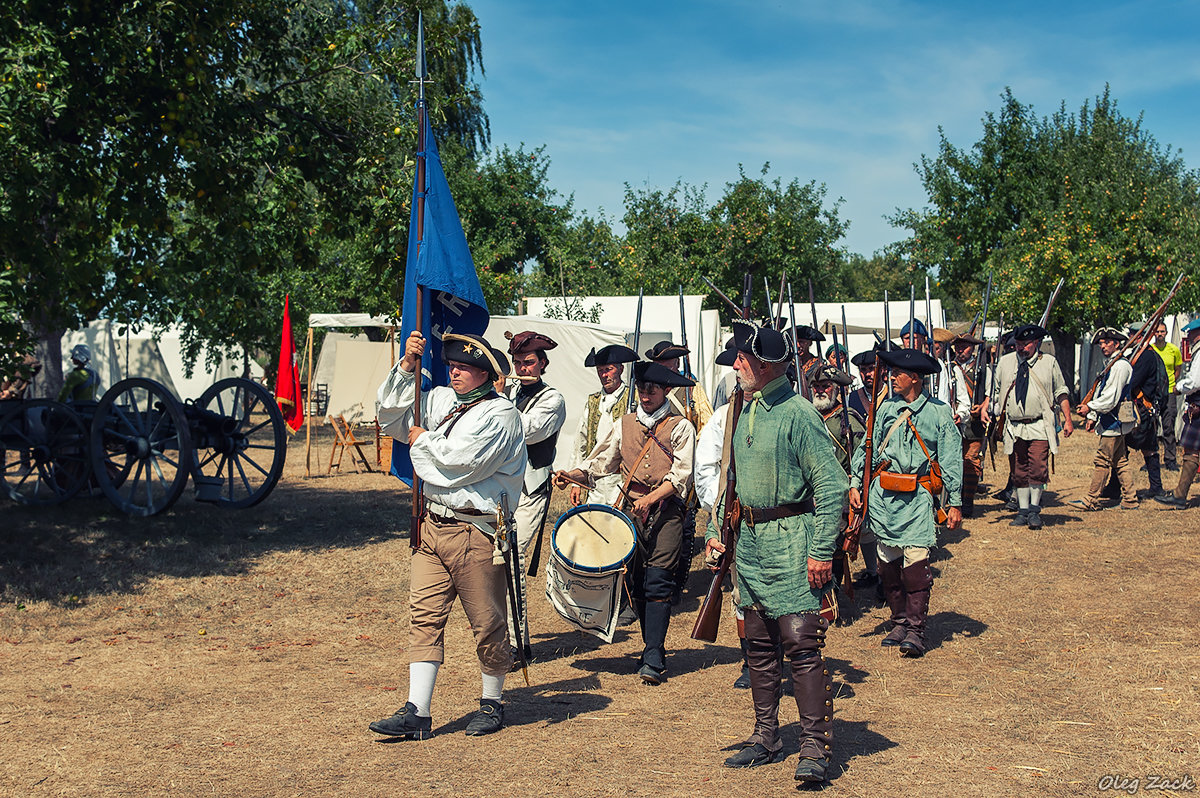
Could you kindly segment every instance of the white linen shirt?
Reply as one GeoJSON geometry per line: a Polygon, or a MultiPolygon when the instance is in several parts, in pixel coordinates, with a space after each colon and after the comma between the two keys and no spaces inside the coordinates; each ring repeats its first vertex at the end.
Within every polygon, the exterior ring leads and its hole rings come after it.
{"type": "MultiPolygon", "coordinates": [[[[422,395],[422,422],[427,431],[409,448],[414,471],[423,481],[425,498],[457,510],[469,509],[487,513],[495,513],[502,493],[507,493],[510,512],[515,508],[520,496],[527,460],[525,437],[520,416],[512,402],[502,397],[483,402],[464,413],[449,435],[438,424],[461,404],[452,388],[436,387],[422,395]]],[[[409,430],[413,425],[413,407],[415,395],[415,375],[403,370],[398,361],[378,391],[378,418],[382,431],[400,441],[406,443],[409,430]]]]}

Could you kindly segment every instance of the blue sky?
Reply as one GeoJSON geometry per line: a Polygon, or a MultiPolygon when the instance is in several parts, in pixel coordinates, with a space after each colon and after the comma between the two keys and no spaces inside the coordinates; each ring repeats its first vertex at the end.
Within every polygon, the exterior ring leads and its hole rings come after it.
{"type": "Polygon", "coordinates": [[[741,164],[753,176],[769,161],[772,177],[825,183],[829,201],[845,198],[839,214],[852,223],[842,245],[868,255],[905,235],[882,218],[897,208],[923,207],[926,197],[911,164],[937,151],[939,125],[954,145],[967,148],[980,137],[982,115],[998,109],[1005,86],[1040,115],[1052,114],[1064,100],[1071,111],[1103,91],[1106,82],[1125,116],[1144,114],[1144,126],[1161,142],[1181,149],[1190,168],[1200,166],[1200,3],[1143,1],[1126,3],[1033,2],[989,3],[887,1],[793,2],[611,0],[603,3],[520,0],[466,0],[481,21],[485,75],[481,82],[494,145],[545,145],[551,185],[563,195],[574,194],[576,209],[620,221],[625,186],[669,188],[677,181],[706,186],[709,203],[719,198],[741,164]]]}

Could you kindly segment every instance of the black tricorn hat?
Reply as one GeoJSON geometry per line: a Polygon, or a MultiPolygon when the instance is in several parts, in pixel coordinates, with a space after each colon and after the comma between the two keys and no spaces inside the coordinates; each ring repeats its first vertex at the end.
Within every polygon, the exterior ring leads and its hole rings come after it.
{"type": "Polygon", "coordinates": [[[1012,333],[1015,341],[1020,342],[1027,342],[1036,340],[1040,340],[1048,335],[1048,331],[1036,324],[1025,324],[1014,329],[1012,333]]]}
{"type": "Polygon", "coordinates": [[[855,355],[849,360],[853,365],[862,370],[872,366],[875,361],[877,353],[877,349],[873,348],[855,355]]]}
{"type": "Polygon", "coordinates": [[[681,358],[690,353],[689,349],[683,345],[675,344],[668,340],[659,342],[645,352],[645,356],[648,360],[655,361],[669,360],[675,358],[681,358]]]}
{"type": "Polygon", "coordinates": [[[447,363],[453,362],[469,365],[489,372],[493,378],[510,373],[509,360],[501,351],[491,346],[482,336],[457,333],[445,333],[442,338],[442,360],[447,363]]]}
{"type": "Polygon", "coordinates": [[[652,383],[667,387],[689,387],[695,385],[695,381],[654,361],[639,361],[634,364],[634,375],[636,383],[652,383]]]}
{"type": "Polygon", "coordinates": [[[848,386],[854,382],[852,377],[836,367],[831,365],[825,365],[816,370],[812,378],[812,383],[823,382],[831,382],[837,385],[848,386]]]}
{"type": "Polygon", "coordinates": [[[718,365],[733,367],[738,351],[735,344],[735,338],[732,337],[726,342],[724,350],[715,357],[715,363],[718,365]]]}
{"type": "Polygon", "coordinates": [[[734,318],[733,322],[734,344],[737,350],[753,356],[764,362],[778,363],[788,359],[792,356],[790,337],[770,327],[760,327],[750,322],[734,318]]]}
{"type": "Polygon", "coordinates": [[[963,332],[955,336],[952,341],[952,344],[968,344],[974,346],[982,345],[986,343],[986,341],[968,332],[963,332]]]}
{"type": "Polygon", "coordinates": [[[1109,340],[1119,342],[1124,342],[1128,340],[1128,336],[1116,329],[1111,327],[1104,327],[1097,331],[1093,338],[1093,343],[1097,343],[1104,340],[1109,340]]]}
{"type": "Polygon", "coordinates": [[[612,344],[597,350],[593,348],[586,357],[584,363],[585,367],[589,367],[634,362],[638,360],[637,353],[628,347],[616,344],[612,344]]]}
{"type": "MultiPolygon", "coordinates": [[[[796,339],[801,340],[814,341],[818,342],[826,340],[826,336],[819,331],[812,327],[807,325],[796,325],[794,328],[796,339]]],[[[787,334],[790,336],[790,332],[787,334]]]]}
{"type": "Polygon", "coordinates": [[[925,352],[909,348],[902,348],[879,352],[877,356],[883,364],[892,369],[911,372],[922,375],[930,375],[940,372],[939,363],[925,352]]]}
{"type": "Polygon", "coordinates": [[[547,351],[557,347],[557,343],[547,336],[541,333],[533,331],[524,331],[516,334],[506,331],[504,336],[509,339],[508,354],[526,354],[539,351],[547,351]]]}

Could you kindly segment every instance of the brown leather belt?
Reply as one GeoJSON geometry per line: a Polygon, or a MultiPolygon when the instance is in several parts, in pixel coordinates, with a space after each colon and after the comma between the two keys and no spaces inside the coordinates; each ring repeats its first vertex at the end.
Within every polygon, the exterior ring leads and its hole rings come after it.
{"type": "Polygon", "coordinates": [[[800,502],[788,503],[773,507],[763,508],[753,508],[744,504],[741,506],[742,518],[750,526],[808,513],[815,513],[815,506],[814,501],[810,498],[800,502]]]}

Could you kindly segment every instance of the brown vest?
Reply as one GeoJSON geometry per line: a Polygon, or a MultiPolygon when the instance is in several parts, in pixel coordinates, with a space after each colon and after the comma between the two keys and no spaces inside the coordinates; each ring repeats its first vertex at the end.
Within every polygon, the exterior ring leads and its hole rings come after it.
{"type": "MultiPolygon", "coordinates": [[[[627,479],[632,469],[633,475],[630,493],[635,496],[641,496],[655,489],[666,479],[674,457],[668,454],[657,444],[653,442],[646,448],[650,433],[637,419],[636,413],[626,413],[621,420],[621,476],[627,479]],[[646,451],[639,462],[634,462],[644,447],[646,451]]],[[[657,438],[666,447],[671,448],[670,436],[675,426],[682,420],[682,416],[669,414],[657,424],[657,438]]]]}

